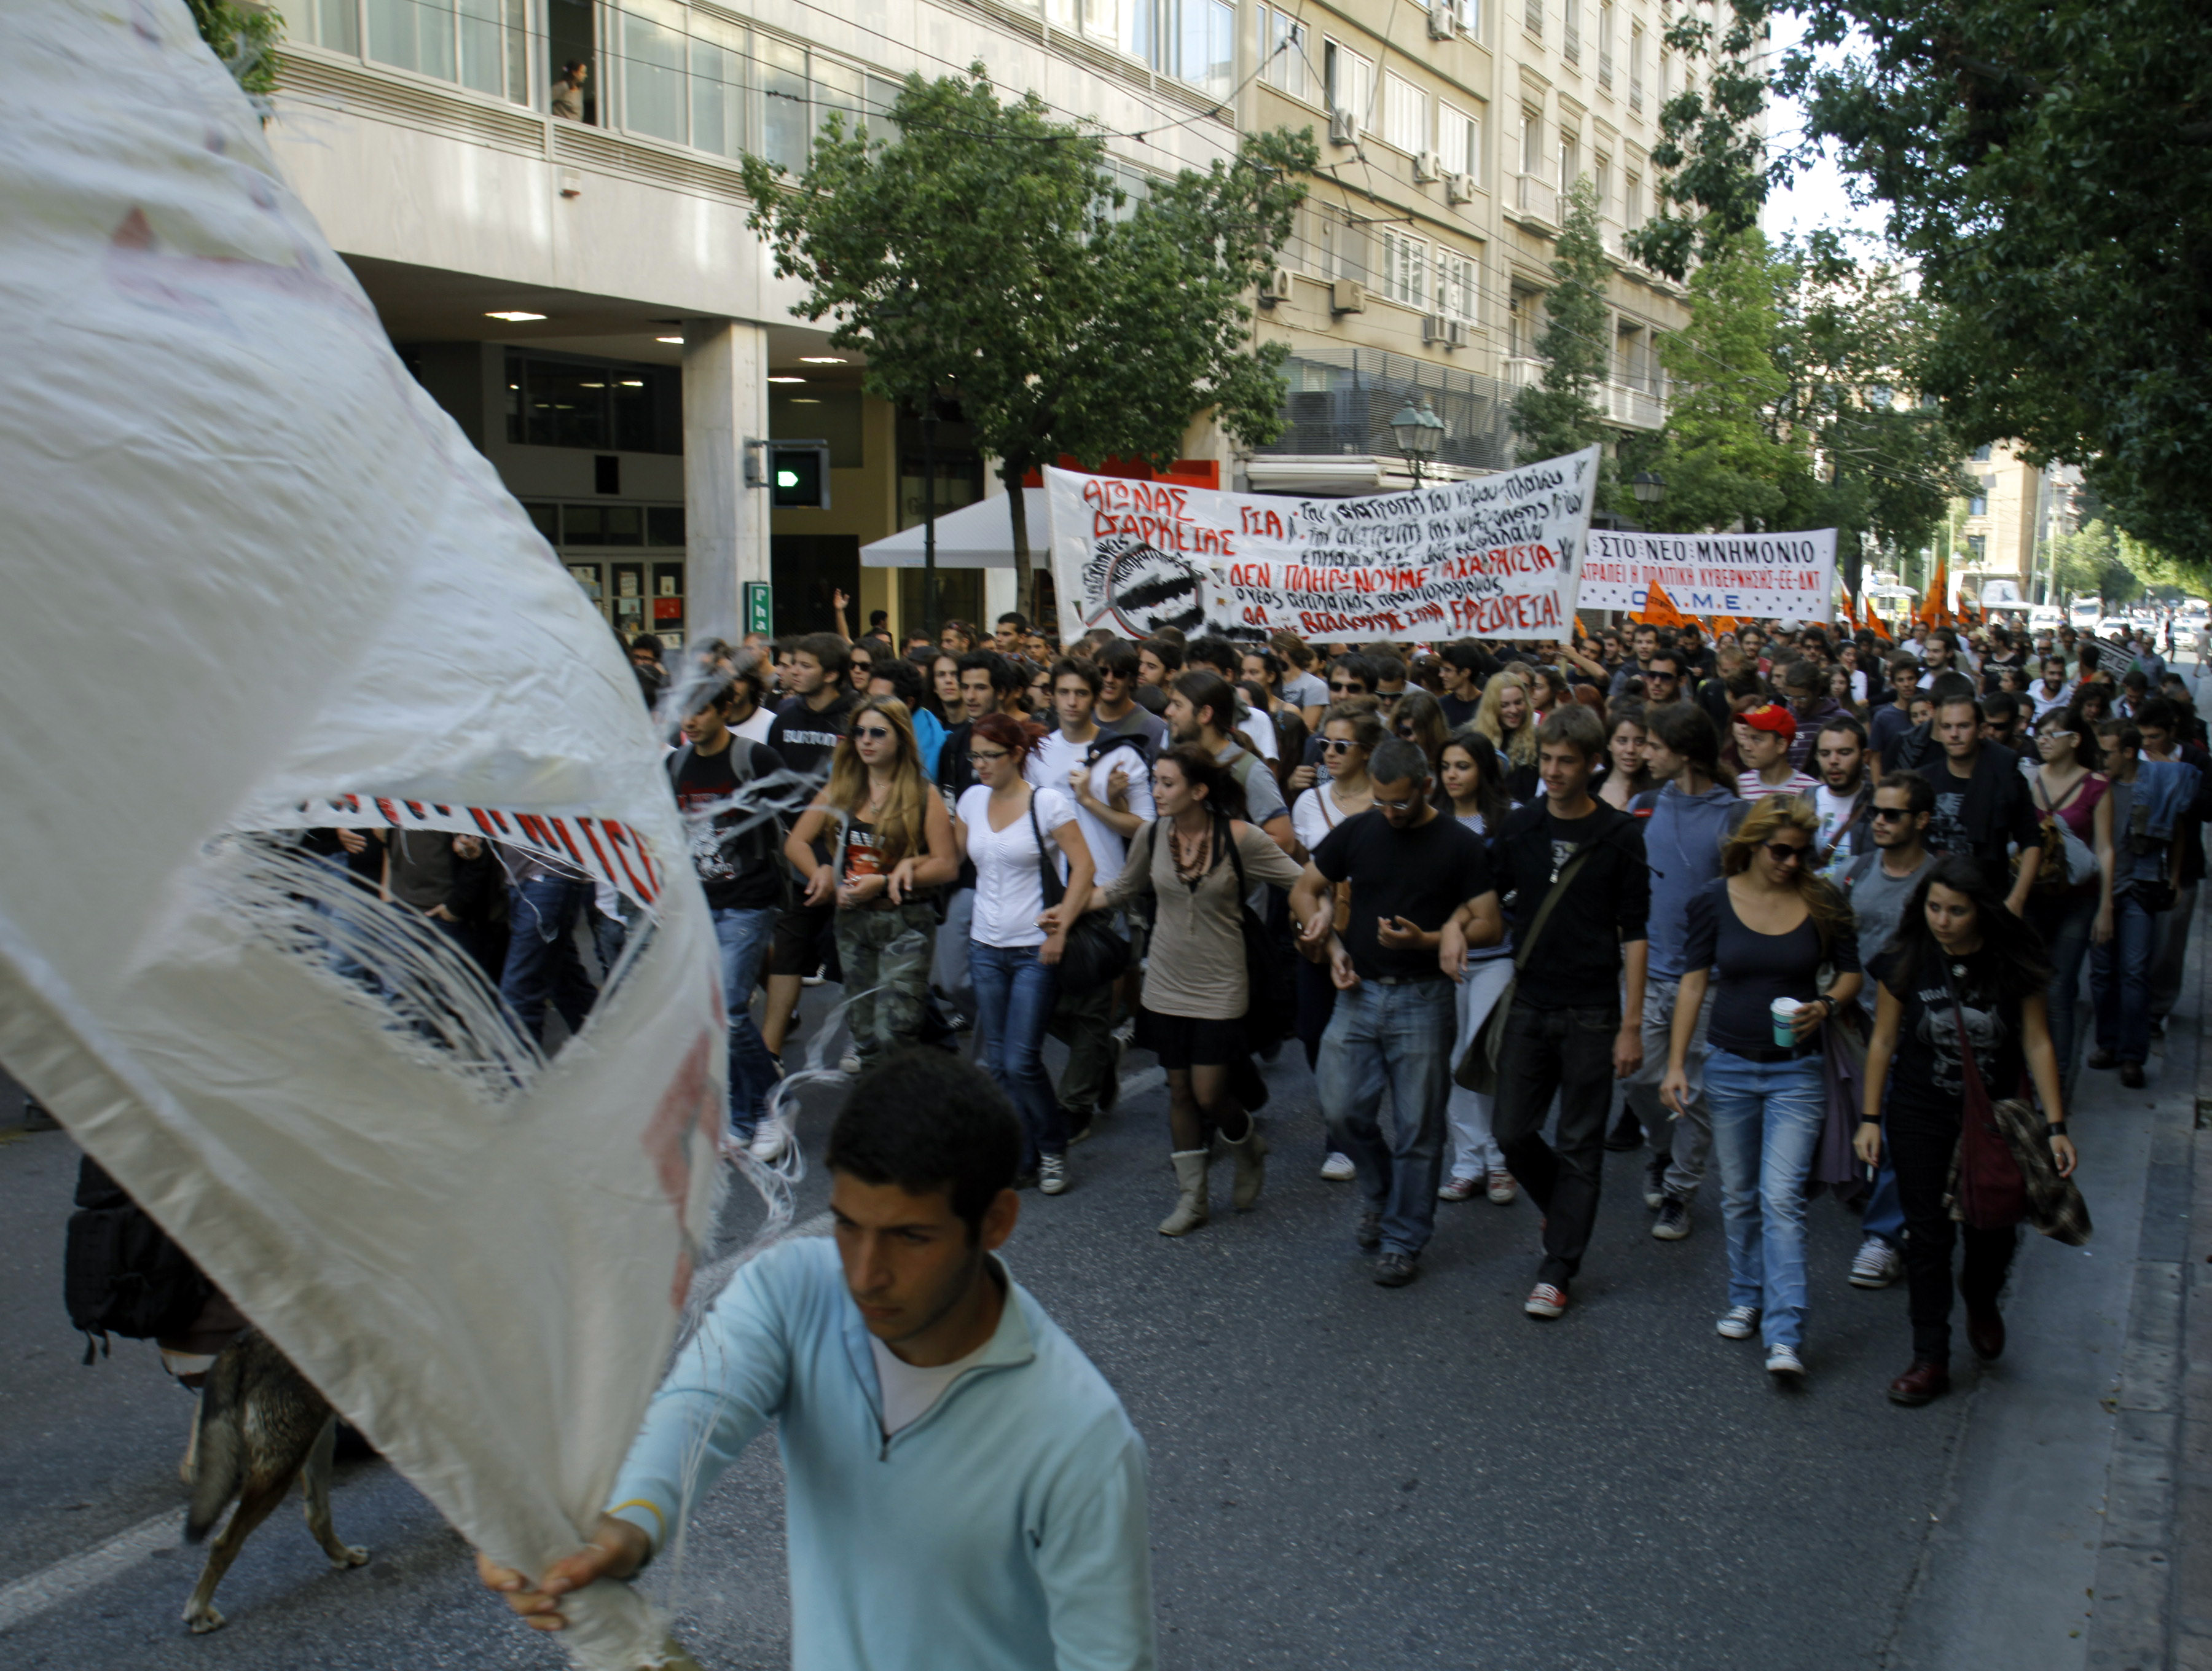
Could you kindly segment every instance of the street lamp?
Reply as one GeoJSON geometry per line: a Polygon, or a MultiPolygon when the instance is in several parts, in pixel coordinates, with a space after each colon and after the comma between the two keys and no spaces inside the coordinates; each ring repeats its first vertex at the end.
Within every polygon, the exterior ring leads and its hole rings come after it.
{"type": "Polygon", "coordinates": [[[1409,464],[1416,487],[1423,482],[1422,464],[1436,458],[1444,435],[1444,423],[1432,410],[1428,396],[1423,395],[1418,410],[1409,401],[1389,422],[1398,449],[1409,464]]]}
{"type": "Polygon", "coordinates": [[[1638,471],[1632,479],[1632,490],[1637,501],[1645,504],[1656,504],[1664,500],[1667,488],[1664,479],[1655,471],[1638,471]]]}

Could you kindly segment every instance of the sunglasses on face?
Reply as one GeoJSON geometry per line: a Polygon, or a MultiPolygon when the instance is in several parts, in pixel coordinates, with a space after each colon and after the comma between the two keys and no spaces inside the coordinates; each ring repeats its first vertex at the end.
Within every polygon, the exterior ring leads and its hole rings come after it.
{"type": "Polygon", "coordinates": [[[1391,801],[1376,800],[1374,804],[1379,808],[1386,811],[1408,811],[1420,804],[1417,798],[1401,800],[1391,801]]]}
{"type": "Polygon", "coordinates": [[[852,733],[856,738],[888,739],[894,734],[889,727],[855,727],[852,733]]]}
{"type": "Polygon", "coordinates": [[[1905,819],[1913,815],[1909,808],[1888,808],[1876,805],[1869,810],[1869,817],[1875,821],[1897,821],[1905,819]]]}
{"type": "Polygon", "coordinates": [[[1764,848],[1772,861],[1779,865],[1789,865],[1802,862],[1807,852],[1806,847],[1776,842],[1764,844],[1764,848]]]}
{"type": "Polygon", "coordinates": [[[1364,694],[1365,686],[1358,682],[1348,682],[1331,681],[1327,687],[1333,692],[1359,694],[1364,694]]]}
{"type": "Polygon", "coordinates": [[[1352,739],[1324,738],[1321,744],[1322,750],[1328,753],[1346,752],[1359,745],[1352,739]]]}

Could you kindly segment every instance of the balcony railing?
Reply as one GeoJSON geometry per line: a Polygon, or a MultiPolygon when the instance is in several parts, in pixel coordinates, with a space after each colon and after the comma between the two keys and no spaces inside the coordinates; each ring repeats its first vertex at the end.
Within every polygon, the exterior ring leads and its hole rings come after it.
{"type": "Polygon", "coordinates": [[[1515,204],[1519,212],[1555,227],[1559,222],[1558,193],[1556,188],[1540,176],[1531,173],[1516,175],[1515,204]]]}
{"type": "Polygon", "coordinates": [[[1662,398],[1648,391],[1616,382],[1606,385],[1604,403],[1608,416],[1613,421],[1634,428],[1656,429],[1664,425],[1664,403],[1662,398]]]}
{"type": "Polygon", "coordinates": [[[1504,380],[1508,386],[1514,389],[1535,386],[1541,381],[1544,362],[1539,358],[1508,356],[1501,359],[1501,370],[1504,380]]]}

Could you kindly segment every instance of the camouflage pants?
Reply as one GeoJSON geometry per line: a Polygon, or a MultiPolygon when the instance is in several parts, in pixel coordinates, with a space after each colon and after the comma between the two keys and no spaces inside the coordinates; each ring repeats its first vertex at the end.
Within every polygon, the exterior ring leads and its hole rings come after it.
{"type": "Polygon", "coordinates": [[[937,921],[933,907],[928,902],[911,901],[892,908],[841,910],[836,917],[835,935],[843,973],[847,1020],[854,1041],[854,1049],[866,1068],[890,1050],[916,1042],[923,1018],[937,921]]]}

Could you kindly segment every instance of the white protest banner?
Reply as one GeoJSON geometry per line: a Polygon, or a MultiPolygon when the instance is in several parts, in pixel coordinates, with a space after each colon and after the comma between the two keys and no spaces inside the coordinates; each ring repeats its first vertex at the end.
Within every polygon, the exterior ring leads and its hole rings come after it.
{"type": "Polygon", "coordinates": [[[1101,623],[1141,640],[1166,625],[1255,641],[1284,627],[1313,641],[1567,638],[1571,633],[1579,559],[1589,529],[1599,453],[1595,448],[1494,475],[1375,496],[1328,499],[1249,495],[1047,469],[1052,557],[1064,642],[1101,623]]]}
{"type": "Polygon", "coordinates": [[[1593,531],[1583,569],[1580,602],[1589,608],[1643,611],[1650,583],[1656,580],[1674,608],[1685,614],[1825,621],[1833,614],[1836,531],[1832,529],[1754,534],[1661,533],[1593,531]]]}

